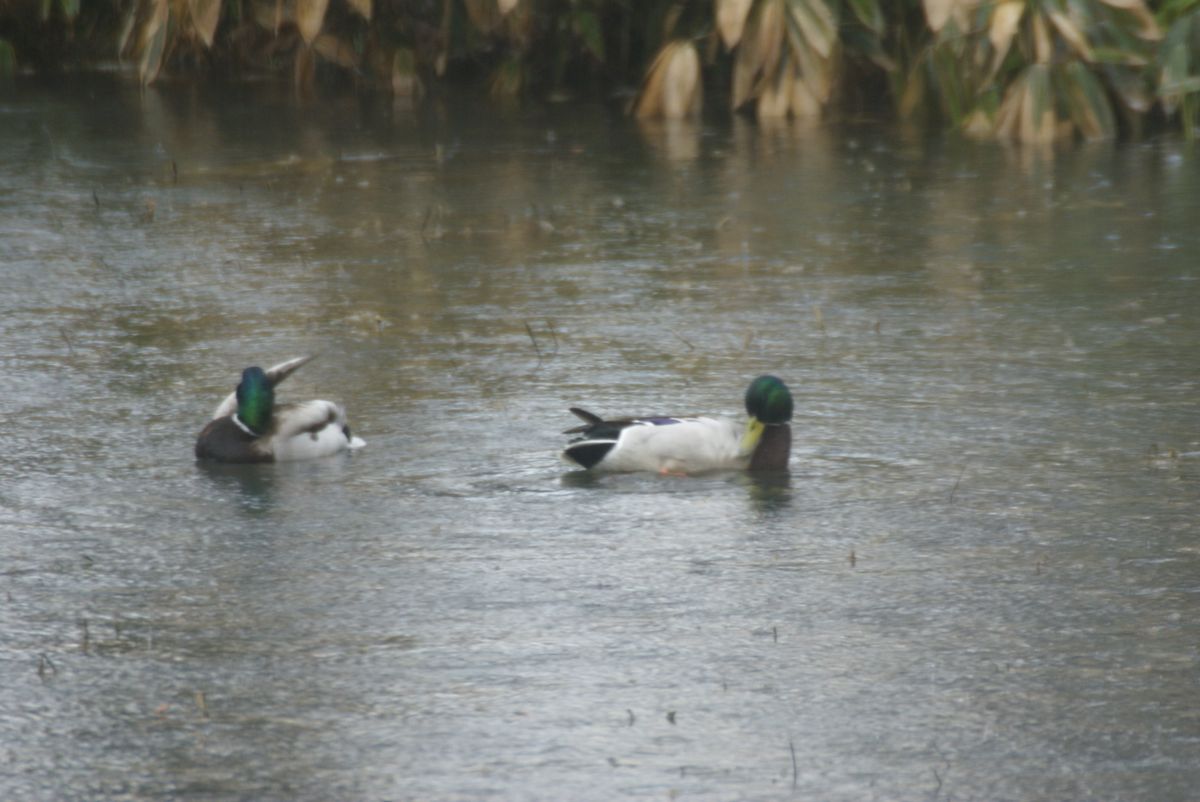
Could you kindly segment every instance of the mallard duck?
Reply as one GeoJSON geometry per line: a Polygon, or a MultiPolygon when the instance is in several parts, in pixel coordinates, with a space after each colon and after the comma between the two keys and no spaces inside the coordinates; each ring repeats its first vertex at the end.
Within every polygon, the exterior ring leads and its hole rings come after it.
{"type": "Polygon", "coordinates": [[[562,455],[565,460],[596,471],[651,471],[674,474],[691,474],[720,469],[747,469],[753,471],[786,471],[790,452],[791,434],[788,422],[792,418],[793,402],[787,386],[777,376],[765,375],[753,380],[746,391],[745,406],[750,418],[744,427],[728,419],[707,417],[652,417],[608,420],[575,406],[569,410],[586,422],[563,433],[581,435],[568,443],[562,455]]]}
{"type": "Polygon", "coordinates": [[[275,405],[273,388],[313,357],[306,356],[292,359],[265,370],[259,367],[246,368],[237,387],[216,409],[212,419],[199,434],[195,448],[196,458],[235,463],[248,463],[302,460],[326,456],[366,444],[351,434],[343,408],[333,402],[321,400],[275,405]]]}

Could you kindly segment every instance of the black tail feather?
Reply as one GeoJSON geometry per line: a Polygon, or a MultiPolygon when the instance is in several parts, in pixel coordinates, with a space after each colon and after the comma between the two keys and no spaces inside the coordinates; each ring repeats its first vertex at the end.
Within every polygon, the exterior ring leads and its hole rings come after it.
{"type": "Polygon", "coordinates": [[[570,407],[569,411],[585,422],[584,425],[574,427],[564,431],[564,434],[582,433],[594,426],[605,422],[601,417],[581,408],[575,407],[570,407]]]}
{"type": "Polygon", "coordinates": [[[601,461],[612,449],[616,444],[616,440],[580,440],[568,445],[563,454],[586,469],[590,469],[601,461]]]}

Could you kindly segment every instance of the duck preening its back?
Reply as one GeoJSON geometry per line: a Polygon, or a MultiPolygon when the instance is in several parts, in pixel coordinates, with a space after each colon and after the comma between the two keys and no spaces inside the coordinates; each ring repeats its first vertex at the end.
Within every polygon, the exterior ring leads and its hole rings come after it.
{"type": "Polygon", "coordinates": [[[351,434],[343,407],[332,402],[320,400],[283,404],[275,403],[275,387],[311,358],[307,356],[289,360],[265,370],[257,366],[246,368],[236,389],[219,404],[212,419],[199,434],[195,447],[196,458],[234,463],[248,463],[302,460],[326,456],[364,445],[363,441],[351,434]]]}

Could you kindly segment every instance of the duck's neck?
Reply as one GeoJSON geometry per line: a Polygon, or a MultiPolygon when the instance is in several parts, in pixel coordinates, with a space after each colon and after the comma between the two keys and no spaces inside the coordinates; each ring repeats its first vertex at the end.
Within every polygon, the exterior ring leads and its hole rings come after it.
{"type": "Polygon", "coordinates": [[[751,458],[748,469],[752,471],[786,471],[790,454],[791,438],[790,425],[786,424],[765,425],[761,439],[751,458]]]}

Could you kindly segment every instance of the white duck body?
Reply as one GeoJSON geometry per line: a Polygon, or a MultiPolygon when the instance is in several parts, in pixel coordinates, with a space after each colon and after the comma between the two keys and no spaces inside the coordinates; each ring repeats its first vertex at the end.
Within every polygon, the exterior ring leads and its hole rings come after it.
{"type": "Polygon", "coordinates": [[[323,400],[312,400],[304,402],[281,405],[277,408],[274,416],[277,426],[270,434],[274,460],[278,462],[314,459],[361,447],[366,443],[354,435],[347,437],[348,424],[344,408],[334,402],[323,400]]]}
{"type": "Polygon", "coordinates": [[[593,470],[617,472],[647,471],[690,474],[713,470],[745,468],[750,456],[742,452],[740,448],[744,428],[729,419],[707,417],[657,418],[637,420],[620,430],[615,444],[602,460],[593,466],[593,470]]]}
{"type": "Polygon", "coordinates": [[[720,417],[643,417],[608,420],[578,407],[570,407],[570,412],[585,422],[563,433],[580,435],[568,443],[562,453],[563,459],[589,470],[604,471],[651,471],[674,474],[691,474],[717,470],[736,469],[770,472],[787,471],[791,444],[791,431],[788,422],[792,418],[793,402],[787,386],[777,376],[763,375],[752,381],[744,396],[748,419],[744,425],[720,417]]]}

